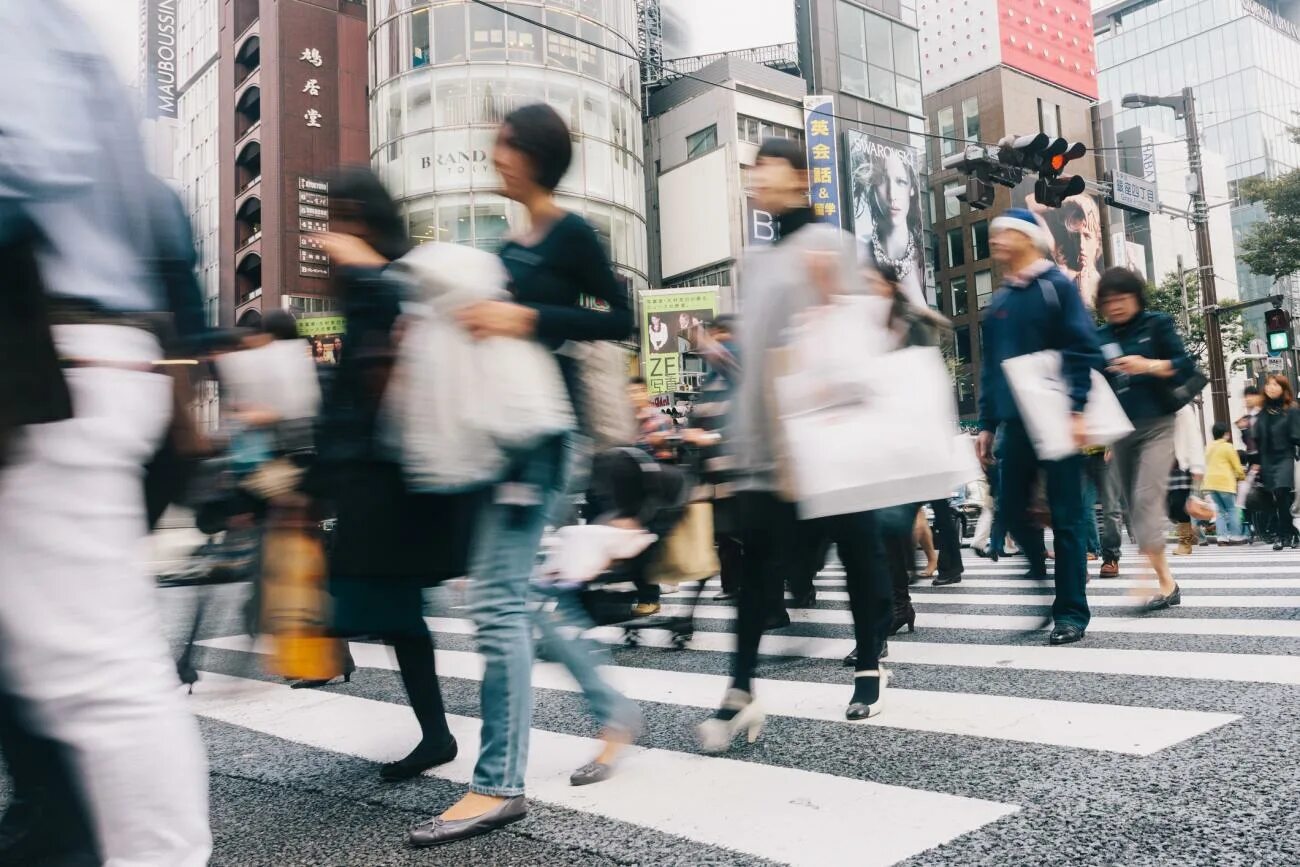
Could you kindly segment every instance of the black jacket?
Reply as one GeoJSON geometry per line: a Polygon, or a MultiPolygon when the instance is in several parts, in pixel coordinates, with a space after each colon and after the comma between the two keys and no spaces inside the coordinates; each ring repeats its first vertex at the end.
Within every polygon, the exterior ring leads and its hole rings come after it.
{"type": "Polygon", "coordinates": [[[1300,411],[1293,407],[1287,409],[1266,407],[1257,418],[1255,430],[1260,452],[1261,470],[1261,485],[1270,490],[1295,488],[1294,471],[1296,450],[1300,443],[1300,411]]]}
{"type": "Polygon", "coordinates": [[[1172,404],[1172,388],[1196,371],[1196,364],[1187,353],[1170,314],[1144,310],[1122,325],[1104,325],[1096,331],[1103,350],[1109,345],[1117,346],[1120,355],[1133,355],[1173,362],[1174,373],[1173,377],[1117,375],[1107,371],[1106,377],[1129,418],[1134,422],[1174,414],[1180,409],[1172,404]]]}

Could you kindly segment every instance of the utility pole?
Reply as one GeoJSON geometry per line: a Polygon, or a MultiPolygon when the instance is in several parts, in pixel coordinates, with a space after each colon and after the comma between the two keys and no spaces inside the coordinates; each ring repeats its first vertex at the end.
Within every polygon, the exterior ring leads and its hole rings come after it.
{"type": "Polygon", "coordinates": [[[1192,195],[1192,215],[1196,236],[1196,244],[1205,320],[1208,364],[1214,422],[1229,425],[1229,412],[1226,369],[1223,351],[1212,248],[1208,222],[1209,218],[1205,192],[1203,164],[1193,89],[1186,86],[1182,92],[1183,110],[1186,129],[1189,165],[1195,177],[1195,189],[1192,195]]]}

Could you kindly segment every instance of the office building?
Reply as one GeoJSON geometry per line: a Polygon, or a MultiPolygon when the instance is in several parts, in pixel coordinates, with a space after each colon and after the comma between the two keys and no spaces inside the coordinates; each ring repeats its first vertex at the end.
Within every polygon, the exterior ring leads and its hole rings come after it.
{"type": "Polygon", "coordinates": [[[265,311],[282,307],[301,315],[329,312],[333,304],[328,293],[330,267],[312,234],[329,229],[329,174],[341,164],[365,164],[369,154],[368,108],[366,103],[367,35],[366,4],[347,0],[222,0],[218,55],[218,221],[221,324],[254,325],[265,311]]]}
{"type": "MultiPolygon", "coordinates": [[[[1277,0],[1125,0],[1100,7],[1094,18],[1101,99],[1113,104],[1115,129],[1148,128],[1170,139],[1185,139],[1184,124],[1167,108],[1124,109],[1120,103],[1126,93],[1172,96],[1186,87],[1193,88],[1203,148],[1222,155],[1225,164],[1233,230],[1238,243],[1259,220],[1268,218],[1261,205],[1239,199],[1240,182],[1259,177],[1272,179],[1300,167],[1300,146],[1292,141],[1287,128],[1296,123],[1295,111],[1300,105],[1300,8],[1294,3],[1277,0]]],[[[1220,296],[1231,278],[1243,300],[1276,293],[1272,277],[1253,274],[1239,261],[1234,280],[1217,264],[1220,296]]],[[[1184,145],[1176,142],[1154,148],[1158,160],[1182,158],[1184,145]]],[[[1297,282],[1290,278],[1288,287],[1294,294],[1297,282]]]]}
{"type": "Polygon", "coordinates": [[[523,209],[499,196],[490,157],[500,121],[515,107],[542,101],[557,109],[574,133],[574,163],[557,191],[562,206],[586,217],[608,243],[612,260],[636,289],[648,286],[640,67],[635,58],[639,41],[636,0],[555,0],[510,3],[508,8],[536,24],[466,0],[436,0],[418,5],[382,0],[370,5],[370,161],[399,201],[415,241],[457,242],[495,250],[512,226],[524,225],[523,209]],[[577,39],[609,47],[608,52],[577,39]]]}
{"type": "MultiPolygon", "coordinates": [[[[964,418],[975,417],[981,351],[978,326],[1001,277],[990,257],[989,226],[994,217],[1010,206],[1033,207],[1033,176],[1013,190],[998,186],[993,207],[976,211],[956,198],[966,181],[955,169],[943,169],[942,162],[972,144],[995,143],[1007,136],[1043,133],[1094,146],[1091,106],[1097,94],[1090,13],[1086,0],[1056,0],[1046,4],[1021,0],[927,0],[921,6],[921,39],[925,110],[932,133],[943,138],[929,141],[930,207],[933,214],[933,256],[940,309],[954,321],[955,337],[952,351],[956,364],[959,408],[964,418]]],[[[1056,241],[1057,262],[1079,282],[1085,299],[1090,300],[1104,261],[1103,206],[1097,197],[1086,194],[1069,199],[1061,209],[1040,209],[1056,241]]],[[[1091,155],[1069,165],[1070,173],[1096,179],[1095,160],[1091,155]]]]}

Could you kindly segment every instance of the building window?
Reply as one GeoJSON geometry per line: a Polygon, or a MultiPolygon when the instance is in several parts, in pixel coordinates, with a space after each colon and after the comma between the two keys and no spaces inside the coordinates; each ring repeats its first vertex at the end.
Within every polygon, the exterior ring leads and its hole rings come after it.
{"type": "Polygon", "coordinates": [[[433,17],[433,46],[435,63],[446,63],[463,62],[466,58],[466,38],[465,7],[460,5],[435,7],[432,11],[433,17]]]}
{"type": "Polygon", "coordinates": [[[969,311],[969,301],[966,277],[954,277],[951,281],[951,308],[953,316],[966,315],[969,311]]]}
{"type": "Polygon", "coordinates": [[[1040,125],[1040,131],[1053,138],[1060,137],[1061,121],[1061,111],[1059,105],[1038,98],[1038,109],[1040,125]]]}
{"type": "Polygon", "coordinates": [[[993,283],[991,270],[983,270],[975,274],[975,283],[977,302],[977,309],[982,310],[986,308],[990,302],[993,294],[993,283]]]}
{"type": "Polygon", "coordinates": [[[768,122],[742,115],[738,115],[737,122],[737,131],[739,140],[760,145],[765,139],[770,137],[785,138],[803,142],[803,131],[798,129],[768,122]]]}
{"type": "Polygon", "coordinates": [[[971,97],[963,100],[961,105],[964,130],[964,137],[968,144],[977,144],[980,140],[981,130],[978,97],[971,97]]]}
{"type": "Polygon", "coordinates": [[[945,219],[956,219],[960,214],[960,209],[961,203],[956,197],[957,192],[965,186],[959,182],[950,182],[945,184],[943,190],[944,202],[943,206],[945,219]]]}
{"type": "Polygon", "coordinates": [[[965,254],[964,231],[961,227],[947,231],[948,263],[951,269],[965,264],[965,254]]]}
{"type": "Polygon", "coordinates": [[[506,20],[503,12],[477,4],[470,7],[470,51],[471,59],[477,61],[501,61],[506,59],[506,20]]]}
{"type": "Polygon", "coordinates": [[[954,329],[955,341],[955,356],[957,361],[962,364],[968,364],[972,361],[971,342],[971,330],[969,326],[964,326],[954,329]]]}
{"type": "Polygon", "coordinates": [[[687,159],[702,155],[717,148],[718,144],[717,126],[714,124],[687,137],[687,159]]]}
{"type": "Polygon", "coordinates": [[[411,62],[411,68],[417,68],[425,66],[431,62],[430,47],[429,9],[422,9],[413,13],[411,17],[411,33],[412,37],[411,62]]]}
{"type": "MultiPolygon", "coordinates": [[[[541,25],[530,23],[538,17],[538,10],[513,3],[507,7],[507,12],[518,13],[523,17],[507,16],[507,46],[508,56],[511,61],[540,65],[544,63],[543,54],[543,38],[541,25]]],[[[458,8],[453,6],[441,8],[458,8]]]]}
{"type": "Polygon", "coordinates": [[[989,226],[988,221],[980,221],[972,224],[972,245],[974,261],[978,262],[989,258],[990,254],[989,243],[989,226]]]}
{"type": "Polygon", "coordinates": [[[916,114],[921,113],[920,62],[917,31],[841,0],[838,7],[838,35],[842,89],[851,94],[916,114]]]}
{"type": "Polygon", "coordinates": [[[940,146],[942,156],[948,156],[953,154],[958,150],[957,133],[954,117],[954,108],[948,107],[939,110],[937,117],[937,126],[941,137],[940,146]]]}

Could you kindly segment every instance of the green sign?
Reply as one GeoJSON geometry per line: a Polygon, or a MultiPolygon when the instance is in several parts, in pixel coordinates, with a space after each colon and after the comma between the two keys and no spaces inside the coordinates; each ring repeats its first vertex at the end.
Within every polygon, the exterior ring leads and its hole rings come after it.
{"type": "Polygon", "coordinates": [[[695,350],[699,327],[717,316],[718,290],[713,288],[685,291],[646,291],[640,293],[642,313],[641,343],[644,374],[649,394],[653,396],[672,392],[677,388],[680,375],[682,353],[695,350]]]}
{"type": "Polygon", "coordinates": [[[298,320],[297,324],[298,334],[303,337],[314,337],[328,335],[342,334],[345,330],[345,317],[338,315],[304,317],[298,320]]]}

